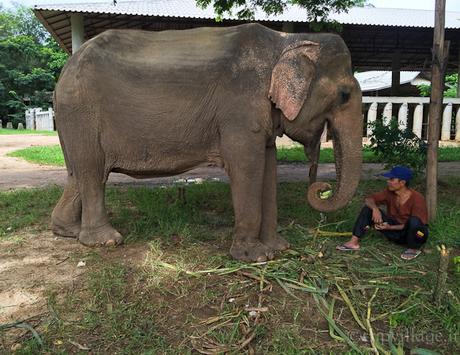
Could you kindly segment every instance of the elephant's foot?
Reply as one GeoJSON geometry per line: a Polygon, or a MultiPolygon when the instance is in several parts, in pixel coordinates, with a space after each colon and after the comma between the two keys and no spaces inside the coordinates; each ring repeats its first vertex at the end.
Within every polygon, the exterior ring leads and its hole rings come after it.
{"type": "Polygon", "coordinates": [[[52,220],[52,224],[51,226],[53,234],[63,237],[78,238],[81,228],[81,221],[70,222],[64,223],[61,219],[57,217],[55,213],[53,211],[52,220]]]}
{"type": "Polygon", "coordinates": [[[261,262],[273,259],[274,258],[274,254],[272,250],[257,240],[256,242],[238,241],[234,240],[231,247],[230,252],[233,258],[241,261],[248,262],[261,262]]]}
{"type": "Polygon", "coordinates": [[[52,232],[56,235],[63,237],[76,238],[79,236],[81,228],[81,224],[79,223],[66,224],[56,223],[53,219],[52,226],[52,232]]]}
{"type": "Polygon", "coordinates": [[[262,243],[266,246],[271,250],[276,251],[283,251],[289,249],[290,245],[283,237],[278,234],[276,234],[272,237],[266,238],[262,238],[262,243]]]}
{"type": "Polygon", "coordinates": [[[102,225],[104,226],[93,228],[82,228],[82,229],[77,239],[83,244],[87,246],[115,246],[121,244],[123,239],[122,235],[117,231],[109,224],[102,225]]]}

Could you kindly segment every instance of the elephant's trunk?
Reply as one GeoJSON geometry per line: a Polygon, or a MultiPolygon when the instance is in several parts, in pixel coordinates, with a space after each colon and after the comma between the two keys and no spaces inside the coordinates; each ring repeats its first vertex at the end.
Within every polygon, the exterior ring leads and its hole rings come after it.
{"type": "Polygon", "coordinates": [[[315,209],[322,212],[329,212],[334,211],[343,207],[350,201],[355,192],[360,180],[362,165],[362,107],[360,90],[356,90],[352,98],[341,110],[337,111],[329,121],[328,125],[331,130],[333,138],[335,162],[337,177],[337,188],[331,197],[322,200],[318,194],[323,191],[332,189],[329,184],[322,182],[313,183],[308,190],[308,200],[311,206],[315,209]]]}

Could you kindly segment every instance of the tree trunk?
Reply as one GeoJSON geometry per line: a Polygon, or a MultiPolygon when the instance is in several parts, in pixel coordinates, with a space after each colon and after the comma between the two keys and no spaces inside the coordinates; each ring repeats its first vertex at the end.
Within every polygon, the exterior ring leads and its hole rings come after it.
{"type": "Polygon", "coordinates": [[[460,49],[459,47],[458,55],[457,72],[458,76],[457,83],[457,98],[460,98],[460,49]]]}
{"type": "Polygon", "coordinates": [[[445,6],[446,0],[436,0],[435,11],[435,22],[433,48],[432,70],[431,89],[429,116],[428,139],[427,164],[427,169],[426,184],[428,213],[430,221],[436,219],[437,201],[438,155],[437,157],[439,142],[441,117],[442,113],[444,78],[447,61],[449,47],[449,43],[445,44],[444,40],[445,16],[445,6]]]}

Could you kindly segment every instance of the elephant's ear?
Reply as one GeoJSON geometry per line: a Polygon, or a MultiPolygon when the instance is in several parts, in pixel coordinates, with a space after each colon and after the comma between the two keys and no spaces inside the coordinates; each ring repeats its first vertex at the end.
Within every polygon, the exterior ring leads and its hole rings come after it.
{"type": "Polygon", "coordinates": [[[315,68],[319,53],[319,44],[311,41],[302,41],[291,45],[284,49],[279,59],[272,72],[269,97],[283,113],[286,118],[291,121],[297,117],[308,94],[311,82],[314,76],[315,68]]]}

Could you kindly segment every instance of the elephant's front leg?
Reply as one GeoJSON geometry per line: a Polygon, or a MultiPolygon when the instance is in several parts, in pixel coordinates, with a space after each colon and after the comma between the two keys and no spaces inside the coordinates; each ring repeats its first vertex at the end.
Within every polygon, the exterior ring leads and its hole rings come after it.
{"type": "Polygon", "coordinates": [[[92,246],[104,245],[108,246],[120,244],[122,241],[122,235],[112,227],[107,216],[105,205],[105,180],[98,172],[96,168],[85,174],[84,177],[79,179],[79,189],[82,200],[82,219],[81,230],[78,239],[83,245],[92,246]]]}
{"type": "Polygon", "coordinates": [[[230,252],[233,258],[247,262],[259,262],[268,260],[273,258],[273,252],[259,240],[262,217],[262,197],[265,161],[264,143],[258,144],[249,140],[247,145],[237,147],[233,143],[229,149],[224,149],[224,157],[227,173],[229,173],[235,218],[235,224],[233,241],[230,252]]]}
{"type": "Polygon", "coordinates": [[[262,213],[262,222],[260,236],[261,242],[273,251],[280,251],[288,249],[290,245],[286,240],[277,233],[277,171],[276,148],[274,145],[266,148],[266,153],[264,173],[262,213]]]}

